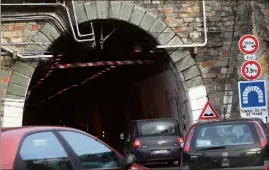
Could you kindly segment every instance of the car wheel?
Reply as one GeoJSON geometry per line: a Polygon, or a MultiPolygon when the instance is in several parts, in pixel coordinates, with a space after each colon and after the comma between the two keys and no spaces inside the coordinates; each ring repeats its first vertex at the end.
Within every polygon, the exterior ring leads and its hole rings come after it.
{"type": "Polygon", "coordinates": [[[175,165],[174,164],[174,161],[168,161],[168,165],[171,166],[175,165]]]}
{"type": "Polygon", "coordinates": [[[178,162],[178,166],[181,166],[181,159],[179,159],[178,162]]]}
{"type": "Polygon", "coordinates": [[[197,168],[195,168],[190,165],[189,166],[189,170],[203,170],[200,168],[195,167],[197,168]]]}

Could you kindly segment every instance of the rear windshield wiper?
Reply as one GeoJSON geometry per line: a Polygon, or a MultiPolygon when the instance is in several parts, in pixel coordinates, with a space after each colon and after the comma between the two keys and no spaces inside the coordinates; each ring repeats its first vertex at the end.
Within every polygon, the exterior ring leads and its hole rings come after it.
{"type": "Polygon", "coordinates": [[[221,149],[225,149],[227,148],[223,146],[220,146],[216,147],[212,147],[204,148],[197,151],[200,151],[213,150],[221,149]]]}

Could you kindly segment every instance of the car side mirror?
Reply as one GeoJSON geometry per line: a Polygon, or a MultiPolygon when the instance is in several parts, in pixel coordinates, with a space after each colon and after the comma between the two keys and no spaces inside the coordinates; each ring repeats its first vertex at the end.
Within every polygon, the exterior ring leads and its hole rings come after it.
{"type": "Polygon", "coordinates": [[[123,140],[124,140],[124,133],[121,133],[120,135],[120,139],[123,140]]]}
{"type": "Polygon", "coordinates": [[[184,146],[184,142],[182,142],[181,144],[180,142],[180,147],[183,148],[184,146]]]}
{"type": "Polygon", "coordinates": [[[125,156],[126,164],[128,168],[132,166],[132,164],[136,162],[136,159],[134,155],[132,154],[128,154],[125,156]]]}

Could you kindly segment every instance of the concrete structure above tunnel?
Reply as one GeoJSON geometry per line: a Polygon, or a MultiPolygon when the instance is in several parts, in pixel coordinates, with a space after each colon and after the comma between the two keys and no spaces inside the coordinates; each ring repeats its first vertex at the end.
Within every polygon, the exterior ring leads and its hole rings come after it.
{"type": "MultiPolygon", "coordinates": [[[[162,20],[152,13],[143,8],[136,5],[124,2],[111,2],[109,10],[108,9],[108,1],[97,1],[96,3],[92,2],[76,4],[76,8],[80,9],[77,15],[79,24],[96,19],[114,19],[124,21],[137,26],[141,29],[147,32],[157,39],[160,45],[168,45],[183,44],[183,40],[165,23],[162,20]]],[[[190,124],[194,118],[197,117],[197,113],[201,110],[204,104],[207,100],[207,96],[202,77],[196,63],[187,49],[179,48],[173,50],[170,55],[173,62],[172,66],[175,73],[179,74],[180,80],[184,87],[185,92],[185,101],[188,107],[187,110],[190,124]]],[[[23,110],[25,101],[30,92],[28,89],[31,79],[35,70],[38,65],[38,62],[26,61],[16,61],[13,67],[9,83],[7,89],[7,94],[5,98],[3,113],[3,127],[14,126],[18,126],[22,125],[23,110]],[[19,99],[20,105],[15,106],[14,101],[18,101],[19,99]]],[[[30,42],[34,42],[52,44],[62,33],[51,23],[46,23],[41,27],[31,39],[30,42]]],[[[27,45],[24,51],[33,51],[46,50],[50,45],[27,45]]]]}
{"type": "MultiPolygon", "coordinates": [[[[180,72],[181,80],[191,80],[192,75],[188,77],[190,70],[196,73],[198,78],[193,79],[187,83],[184,81],[185,87],[193,81],[198,82],[197,84],[202,84],[201,89],[203,96],[205,95],[204,91],[206,91],[209,99],[220,114],[224,106],[231,117],[240,117],[239,112],[237,86],[237,81],[241,79],[240,74],[237,70],[239,69],[243,61],[243,56],[240,52],[237,46],[239,38],[245,34],[253,34],[258,37],[261,45],[260,49],[257,53],[257,59],[261,63],[263,72],[261,78],[268,80],[268,58],[269,54],[268,45],[268,14],[267,9],[263,7],[269,4],[267,1],[240,1],[228,0],[226,1],[206,1],[206,8],[208,35],[208,44],[204,47],[198,48],[194,54],[193,49],[183,50],[182,58],[175,53],[170,55],[173,60],[177,61],[189,55],[193,58],[190,69],[180,72]]],[[[163,25],[169,30],[168,34],[177,36],[175,40],[180,40],[184,44],[196,43],[202,41],[201,5],[199,5],[200,1],[167,1],[167,4],[160,1],[145,1],[144,0],[123,2],[119,1],[104,2],[100,1],[85,1],[84,5],[88,10],[83,10],[78,15],[79,22],[87,21],[96,18],[111,18],[130,21],[135,12],[138,16],[137,19],[146,18],[153,15],[153,22],[163,25]],[[122,15],[124,10],[127,11],[126,16],[122,15]],[[193,39],[196,35],[201,36],[197,39],[193,39]],[[151,15],[145,15],[146,12],[151,15]]],[[[3,97],[14,99],[22,99],[23,103],[30,80],[33,72],[37,66],[38,62],[34,61],[19,61],[13,62],[9,56],[2,55],[1,59],[4,66],[1,71],[3,77],[1,82],[3,87],[2,91],[3,97]],[[24,86],[17,86],[16,82],[10,83],[15,80],[16,75],[25,79],[19,82],[24,86]],[[20,95],[11,93],[12,89],[21,90],[20,95]],[[25,72],[15,70],[21,70],[18,68],[26,68],[25,72]],[[26,76],[21,76],[21,73],[26,76]]],[[[50,45],[63,32],[58,31],[53,23],[41,22],[14,22],[2,23],[1,38],[2,43],[21,43],[35,42],[38,37],[47,41],[50,45]],[[53,29],[45,36],[41,30],[53,29]]],[[[11,120],[10,127],[16,124],[14,116],[8,114],[7,110],[12,108],[4,107],[6,124],[11,120]]],[[[47,49],[49,45],[28,45],[27,50],[39,50],[47,49]]],[[[20,124],[22,115],[23,105],[12,107],[17,108],[18,118],[17,124],[20,124]]],[[[25,46],[19,46],[13,45],[15,50],[26,50],[25,46]]],[[[83,9],[83,4],[76,4],[77,10],[83,9]]],[[[198,89],[190,89],[190,93],[196,94],[198,89]]],[[[194,100],[193,104],[198,100],[191,98],[186,101],[194,100]]],[[[196,109],[189,107],[189,112],[196,109]]],[[[191,94],[193,98],[201,98],[197,96],[195,97],[191,94]]],[[[149,27],[144,24],[145,29],[149,27]]],[[[158,38],[159,34],[154,36],[158,38]]],[[[180,52],[182,49],[176,49],[180,52]]],[[[199,113],[199,109],[195,112],[199,113]]],[[[26,13],[31,13],[27,10],[26,13]]]]}

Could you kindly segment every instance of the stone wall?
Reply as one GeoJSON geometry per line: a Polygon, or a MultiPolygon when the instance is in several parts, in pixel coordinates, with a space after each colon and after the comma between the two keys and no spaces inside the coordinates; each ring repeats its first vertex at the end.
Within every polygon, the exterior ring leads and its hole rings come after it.
{"type": "MultiPolygon", "coordinates": [[[[22,45],[18,45],[18,43],[26,43],[31,40],[31,39],[38,31],[43,23],[31,22],[4,22],[1,26],[1,45],[6,46],[14,50],[19,51],[24,51],[25,47],[25,45],[21,44],[22,45]]],[[[8,55],[2,55],[1,58],[1,64],[2,68],[1,73],[1,92],[3,97],[6,97],[7,93],[7,88],[12,72],[12,67],[14,66],[15,62],[10,55],[6,54],[8,55]]],[[[2,52],[4,52],[3,49],[2,52]]]]}
{"type": "Polygon", "coordinates": [[[234,36],[235,38],[235,42],[233,52],[234,50],[234,63],[237,68],[234,75],[233,96],[232,101],[233,105],[232,110],[232,117],[240,117],[239,108],[239,101],[237,85],[237,81],[245,80],[240,72],[240,69],[244,61],[243,55],[239,50],[237,45],[240,37],[246,34],[251,34],[255,35],[258,39],[260,44],[260,47],[256,54],[257,60],[262,66],[262,73],[259,79],[263,79],[268,80],[269,71],[268,68],[268,52],[269,48],[268,43],[268,20],[269,22],[268,16],[266,19],[266,10],[269,4],[269,2],[263,1],[241,1],[238,6],[237,11],[236,27],[234,36]]]}
{"type": "Polygon", "coordinates": [[[267,101],[269,107],[269,2],[264,0],[260,0],[256,1],[251,1],[251,6],[253,10],[252,16],[253,28],[253,34],[259,39],[260,47],[259,51],[257,52],[257,56],[258,60],[262,67],[262,74],[260,78],[260,79],[264,79],[267,80],[267,95],[268,99],[267,101]]]}
{"type": "MultiPolygon", "coordinates": [[[[206,7],[208,38],[208,44],[204,47],[200,47],[196,50],[190,47],[191,55],[200,69],[189,69],[181,74],[184,80],[188,80],[188,76],[192,77],[201,73],[203,80],[199,78],[188,82],[189,87],[192,83],[203,82],[205,85],[209,99],[220,114],[224,107],[235,117],[239,116],[237,88],[238,75],[238,70],[242,63],[242,56],[239,51],[237,46],[239,38],[243,35],[248,33],[256,35],[259,39],[261,44],[261,49],[259,52],[259,59],[263,66],[263,77],[268,77],[268,38],[268,23],[269,21],[268,2],[260,0],[258,1],[239,1],[230,0],[226,1],[205,1],[206,7]]],[[[113,18],[116,19],[127,20],[134,24],[140,23],[141,27],[145,30],[147,30],[161,42],[165,44],[176,34],[179,36],[169,43],[173,44],[184,44],[203,43],[204,39],[201,1],[123,1],[127,3],[119,1],[88,1],[83,6],[80,0],[76,4],[77,15],[80,23],[86,20],[93,19],[113,18]]],[[[11,22],[2,24],[1,37],[1,43],[13,43],[34,41],[32,38],[44,24],[35,22],[11,22]]],[[[6,87],[12,73],[12,67],[14,63],[9,56],[1,56],[2,64],[5,64],[1,81],[4,86],[1,93],[6,94],[6,87]]],[[[24,50],[26,46],[20,45],[8,46],[19,51],[24,50]]],[[[184,57],[188,59],[189,54],[184,55],[177,55],[173,60],[183,60],[179,57],[184,57]]],[[[33,49],[37,46],[33,45],[28,49],[33,49]]],[[[201,110],[197,109],[197,113],[201,110]]]]}

